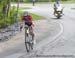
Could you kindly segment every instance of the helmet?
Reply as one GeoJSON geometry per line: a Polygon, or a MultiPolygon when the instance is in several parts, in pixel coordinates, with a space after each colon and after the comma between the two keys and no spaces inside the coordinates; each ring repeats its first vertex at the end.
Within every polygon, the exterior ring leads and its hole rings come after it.
{"type": "Polygon", "coordinates": [[[24,14],[22,15],[26,16],[29,15],[28,11],[24,11],[24,14]]]}

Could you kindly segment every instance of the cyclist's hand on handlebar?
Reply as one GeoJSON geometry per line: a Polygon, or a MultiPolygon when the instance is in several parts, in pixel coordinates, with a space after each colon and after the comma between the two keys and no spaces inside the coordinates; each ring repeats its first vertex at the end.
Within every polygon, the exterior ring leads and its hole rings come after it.
{"type": "Polygon", "coordinates": [[[23,26],[21,24],[20,29],[21,32],[23,27],[23,26]]]}

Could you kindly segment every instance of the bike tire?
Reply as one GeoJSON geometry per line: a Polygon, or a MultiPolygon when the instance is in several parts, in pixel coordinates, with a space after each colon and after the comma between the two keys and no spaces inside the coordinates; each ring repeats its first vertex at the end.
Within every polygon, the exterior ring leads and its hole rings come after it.
{"type": "Polygon", "coordinates": [[[26,51],[29,52],[30,52],[30,44],[27,42],[25,42],[26,51]]]}
{"type": "Polygon", "coordinates": [[[31,50],[33,50],[33,43],[31,43],[31,50]]]}
{"type": "Polygon", "coordinates": [[[26,33],[27,31],[25,33],[25,43],[26,51],[29,52],[30,50],[30,45],[28,41],[27,43],[27,38],[28,34],[26,33]]]}
{"type": "Polygon", "coordinates": [[[25,31],[25,43],[26,51],[29,52],[32,50],[33,50],[33,40],[32,42],[33,36],[31,34],[27,34],[25,31]],[[27,40],[28,40],[28,41],[27,42],[27,40]]]}
{"type": "Polygon", "coordinates": [[[60,19],[60,16],[58,16],[57,19],[60,19]]]}
{"type": "Polygon", "coordinates": [[[29,43],[30,43],[30,49],[33,50],[33,41],[32,40],[33,38],[31,34],[29,34],[30,38],[31,39],[29,43]]]}

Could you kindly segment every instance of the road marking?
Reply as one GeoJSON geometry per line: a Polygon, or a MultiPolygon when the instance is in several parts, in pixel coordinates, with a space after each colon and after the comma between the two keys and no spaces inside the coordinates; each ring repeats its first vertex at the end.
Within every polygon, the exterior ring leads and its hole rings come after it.
{"type": "Polygon", "coordinates": [[[56,36],[52,37],[52,40],[50,40],[50,36],[47,38],[41,41],[37,44],[35,45],[34,50],[40,49],[40,48],[49,43],[51,43],[58,39],[58,37],[62,34],[63,30],[63,26],[62,23],[58,22],[60,25],[61,30],[60,31],[56,36]]]}

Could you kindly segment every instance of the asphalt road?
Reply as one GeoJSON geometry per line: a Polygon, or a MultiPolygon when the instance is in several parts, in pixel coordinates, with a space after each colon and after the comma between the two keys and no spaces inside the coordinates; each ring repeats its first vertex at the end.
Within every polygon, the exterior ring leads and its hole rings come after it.
{"type": "MultiPolygon", "coordinates": [[[[61,19],[57,19],[54,17],[52,11],[53,13],[53,11],[52,7],[49,6],[53,6],[48,4],[44,5],[43,3],[43,5],[39,6],[41,5],[35,5],[37,6],[33,7],[33,10],[27,10],[34,13],[39,14],[43,16],[47,17],[47,22],[53,21],[51,22],[55,23],[58,22],[59,26],[60,24],[61,30],[59,33],[56,33],[54,32],[52,33],[56,35],[51,35],[51,36],[48,34],[52,34],[50,32],[46,34],[49,35],[41,38],[46,38],[40,41],[41,42],[38,41],[34,48],[34,50],[29,53],[29,54],[25,52],[24,44],[22,43],[19,45],[15,47],[13,48],[15,49],[10,49],[6,51],[0,55],[1,56],[3,57],[3,55],[7,56],[3,58],[49,58],[47,57],[52,58],[52,57],[61,58],[75,58],[75,10],[69,9],[72,8],[75,6],[74,4],[68,5],[64,5],[65,9],[64,10],[64,14],[65,14],[61,19]],[[12,52],[9,52],[10,51],[12,52]]],[[[56,29],[53,29],[53,32],[55,30],[56,32],[56,29]]],[[[60,30],[59,28],[58,30],[60,30]]]]}

